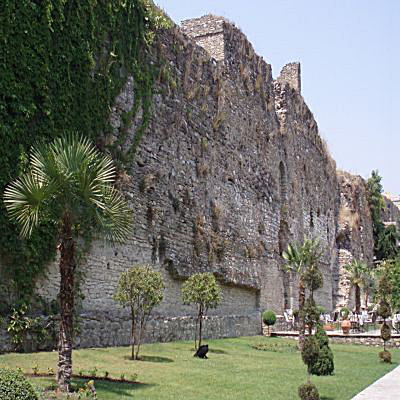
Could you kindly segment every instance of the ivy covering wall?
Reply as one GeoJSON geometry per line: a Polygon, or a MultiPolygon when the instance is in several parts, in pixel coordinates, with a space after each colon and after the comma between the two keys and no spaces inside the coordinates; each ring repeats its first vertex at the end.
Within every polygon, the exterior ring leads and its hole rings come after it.
{"type": "MultiPolygon", "coordinates": [[[[169,22],[148,0],[1,0],[0,8],[0,194],[4,191],[5,186],[23,170],[31,146],[39,140],[49,141],[58,136],[72,132],[78,132],[89,137],[103,150],[109,151],[121,165],[133,155],[149,116],[154,72],[145,61],[146,45],[151,38],[153,30],[169,22]],[[138,129],[131,149],[123,154],[117,153],[118,143],[105,147],[110,130],[108,119],[111,105],[123,86],[128,75],[134,76],[136,99],[134,110],[143,109],[142,127],[138,129]]],[[[2,200],[0,206],[0,225],[1,229],[0,250],[0,284],[10,282],[18,300],[25,301],[32,295],[33,282],[38,275],[44,272],[49,261],[55,257],[57,239],[55,227],[48,223],[43,223],[28,242],[19,238],[17,228],[8,220],[2,200]]]]}

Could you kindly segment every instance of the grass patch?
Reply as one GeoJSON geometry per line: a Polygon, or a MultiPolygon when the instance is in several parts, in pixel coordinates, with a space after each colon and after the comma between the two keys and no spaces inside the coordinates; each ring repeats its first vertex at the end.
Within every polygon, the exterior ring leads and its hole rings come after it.
{"type": "MultiPolygon", "coordinates": [[[[99,400],[120,400],[136,398],[151,400],[183,399],[188,400],[230,400],[234,399],[251,400],[270,398],[277,400],[297,399],[297,387],[306,381],[306,368],[301,360],[300,353],[287,350],[295,347],[295,341],[287,339],[259,337],[245,337],[228,339],[206,340],[210,348],[208,361],[194,357],[193,343],[184,341],[159,344],[144,344],[142,350],[142,359],[138,361],[129,360],[130,348],[126,347],[78,350],[73,352],[74,374],[79,375],[79,371],[83,371],[85,375],[96,368],[97,376],[103,376],[106,370],[109,377],[118,379],[123,373],[127,379],[137,373],[137,383],[133,384],[104,381],[96,381],[95,385],[99,400]],[[285,349],[283,351],[259,351],[251,346],[285,349]]],[[[393,364],[379,363],[378,354],[380,349],[357,345],[338,345],[330,344],[335,358],[335,375],[327,377],[313,377],[312,381],[317,387],[323,400],[347,400],[396,366],[400,360],[400,349],[391,349],[393,364]]],[[[39,372],[57,368],[57,352],[44,352],[32,354],[8,354],[0,356],[0,365],[6,365],[13,368],[20,367],[25,373],[32,373],[32,367],[37,364],[39,372]]],[[[53,378],[28,378],[35,384],[43,388],[55,383],[53,378]]],[[[82,380],[74,378],[74,384],[83,384],[82,380]]]]}

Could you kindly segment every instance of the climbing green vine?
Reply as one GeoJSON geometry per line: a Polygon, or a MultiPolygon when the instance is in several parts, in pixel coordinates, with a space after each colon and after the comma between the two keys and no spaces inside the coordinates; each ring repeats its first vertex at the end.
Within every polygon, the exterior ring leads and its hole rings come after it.
{"type": "MultiPolygon", "coordinates": [[[[154,68],[145,60],[146,48],[151,41],[157,28],[168,26],[169,20],[148,0],[2,0],[0,7],[0,194],[4,191],[5,186],[23,170],[25,160],[31,146],[39,140],[49,141],[58,136],[77,131],[91,138],[100,149],[110,152],[120,167],[131,160],[149,119],[152,91],[155,74],[154,68]],[[142,110],[142,125],[138,128],[131,147],[123,151],[121,145],[125,140],[123,131],[116,142],[110,144],[111,128],[109,122],[109,114],[115,98],[121,90],[129,75],[134,77],[135,103],[130,120],[138,110],[142,110]]],[[[0,223],[1,229],[0,252],[0,283],[11,282],[21,304],[31,298],[34,279],[45,272],[46,266],[55,256],[56,242],[55,227],[48,223],[43,223],[28,242],[20,239],[16,228],[7,218],[3,203],[0,201],[0,223]]],[[[0,314],[9,311],[11,299],[3,299],[0,314]]]]}

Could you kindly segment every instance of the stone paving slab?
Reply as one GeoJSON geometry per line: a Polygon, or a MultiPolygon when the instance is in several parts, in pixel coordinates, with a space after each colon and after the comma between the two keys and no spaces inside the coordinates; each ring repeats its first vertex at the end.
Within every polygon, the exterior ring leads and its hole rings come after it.
{"type": "Polygon", "coordinates": [[[393,370],[369,386],[364,390],[350,400],[400,400],[400,365],[393,370]]]}

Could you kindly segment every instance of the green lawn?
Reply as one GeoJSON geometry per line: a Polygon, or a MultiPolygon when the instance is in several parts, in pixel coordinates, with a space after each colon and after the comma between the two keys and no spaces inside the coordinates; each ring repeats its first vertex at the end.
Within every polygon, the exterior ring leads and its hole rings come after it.
{"type": "MultiPolygon", "coordinates": [[[[122,373],[127,379],[136,372],[138,384],[133,385],[100,381],[95,383],[99,399],[114,400],[132,399],[165,400],[171,399],[200,400],[231,400],[235,399],[248,400],[266,399],[283,400],[297,399],[297,387],[306,380],[306,368],[301,360],[300,353],[287,350],[280,352],[263,351],[252,349],[251,344],[271,342],[276,343],[294,343],[280,338],[250,337],[229,339],[206,340],[210,347],[209,360],[193,358],[192,342],[179,342],[143,345],[142,354],[144,361],[129,361],[130,349],[126,347],[115,348],[78,350],[73,352],[74,373],[85,372],[97,368],[97,375],[102,376],[107,370],[111,377],[119,378],[122,373]]],[[[361,390],[392,369],[400,363],[400,350],[391,350],[394,362],[390,365],[379,363],[377,354],[380,349],[354,345],[331,345],[335,359],[335,375],[327,377],[313,377],[312,381],[318,386],[322,400],[343,400],[350,399],[361,390]]],[[[0,356],[0,365],[7,365],[14,368],[18,366],[25,372],[32,372],[32,367],[37,363],[40,371],[46,371],[49,367],[56,370],[57,352],[31,354],[8,354],[0,356]]],[[[43,386],[51,384],[54,380],[43,378],[31,378],[33,384],[43,386]]]]}

